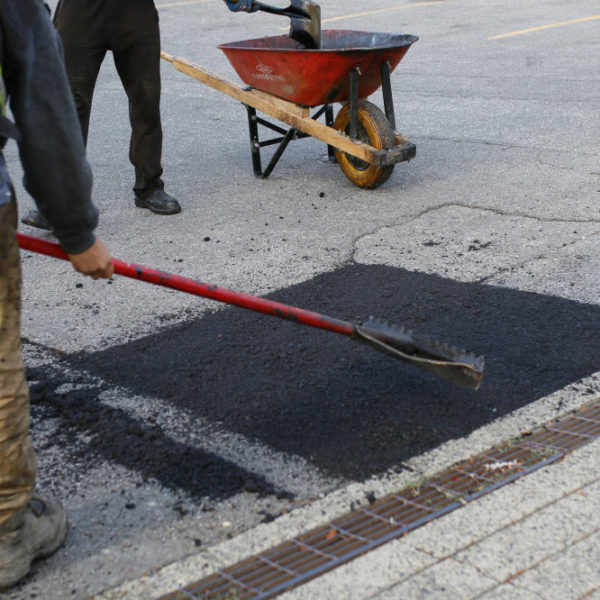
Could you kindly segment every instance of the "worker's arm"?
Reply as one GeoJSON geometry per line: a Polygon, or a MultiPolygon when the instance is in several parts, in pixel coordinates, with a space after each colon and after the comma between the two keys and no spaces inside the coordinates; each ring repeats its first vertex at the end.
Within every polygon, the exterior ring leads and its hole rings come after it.
{"type": "Polygon", "coordinates": [[[91,200],[92,178],[91,170],[85,158],[85,149],[73,99],[66,75],[60,40],[44,6],[39,0],[3,0],[0,16],[4,41],[4,76],[11,109],[20,136],[19,151],[24,171],[24,185],[50,224],[63,249],[70,254],[82,254],[95,243],[94,231],[98,220],[98,212],[91,200]]]}

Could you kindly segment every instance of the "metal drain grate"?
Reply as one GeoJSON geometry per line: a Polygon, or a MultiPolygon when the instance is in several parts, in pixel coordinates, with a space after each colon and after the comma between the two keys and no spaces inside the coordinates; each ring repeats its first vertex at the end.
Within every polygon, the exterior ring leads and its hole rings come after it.
{"type": "Polygon", "coordinates": [[[272,598],[409,532],[514,480],[562,458],[566,453],[582,446],[600,436],[600,398],[577,412],[523,434],[518,438],[456,465],[442,473],[373,502],[331,522],[231,566],[186,587],[162,597],[160,600],[239,600],[272,598]]]}

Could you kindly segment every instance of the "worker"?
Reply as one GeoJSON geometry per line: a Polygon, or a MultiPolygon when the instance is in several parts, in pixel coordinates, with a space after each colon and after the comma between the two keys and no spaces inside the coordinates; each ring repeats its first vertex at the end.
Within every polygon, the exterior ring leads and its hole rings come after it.
{"type": "MultiPolygon", "coordinates": [[[[160,76],[160,37],[158,13],[152,0],[59,0],[54,16],[54,23],[62,39],[68,76],[75,100],[85,144],[87,140],[94,87],[101,65],[108,49],[112,51],[116,69],[128,98],[131,129],[129,157],[135,169],[134,202],[137,207],[146,208],[159,215],[169,215],[181,212],[180,203],[165,191],[162,176],[162,131],[160,109],[161,81],[160,76]]],[[[23,222],[29,225],[48,229],[48,225],[42,215],[34,211],[24,217],[23,222]]]]}
{"type": "MultiPolygon", "coordinates": [[[[0,149],[3,149],[8,138],[16,139],[24,174],[23,183],[44,215],[76,270],[95,279],[113,275],[112,259],[105,245],[93,235],[99,215],[91,200],[92,174],[88,165],[75,107],[64,67],[60,41],[42,0],[0,0],[0,106],[0,149]],[[14,122],[4,114],[7,96],[14,122]]],[[[33,495],[37,464],[29,433],[29,398],[20,346],[21,267],[16,236],[17,218],[16,199],[3,154],[0,150],[0,590],[12,586],[27,574],[34,559],[51,554],[62,544],[67,528],[65,512],[58,502],[33,495]]]]}

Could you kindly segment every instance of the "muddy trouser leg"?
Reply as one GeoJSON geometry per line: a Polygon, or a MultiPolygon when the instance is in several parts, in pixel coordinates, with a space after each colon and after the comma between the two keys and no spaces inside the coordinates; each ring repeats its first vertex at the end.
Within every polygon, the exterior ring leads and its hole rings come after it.
{"type": "Polygon", "coordinates": [[[16,239],[17,209],[14,197],[11,201],[0,206],[0,530],[11,530],[19,525],[23,513],[32,496],[37,466],[36,459],[29,435],[29,396],[22,359],[20,338],[21,288],[21,270],[19,252],[16,239]]]}
{"type": "Polygon", "coordinates": [[[160,36],[157,12],[152,2],[136,3],[137,11],[125,11],[123,18],[127,23],[123,33],[114,36],[111,45],[114,56],[115,65],[129,100],[129,113],[132,131],[130,143],[130,159],[135,168],[136,178],[134,192],[138,197],[145,198],[155,190],[165,188],[161,176],[163,171],[161,163],[162,145],[162,131],[160,111],[161,82],[160,77],[160,36]]]}

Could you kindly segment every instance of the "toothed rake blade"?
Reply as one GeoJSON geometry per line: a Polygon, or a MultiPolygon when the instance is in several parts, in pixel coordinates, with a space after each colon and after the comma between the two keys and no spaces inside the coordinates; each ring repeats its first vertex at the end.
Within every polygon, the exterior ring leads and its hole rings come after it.
{"type": "Polygon", "coordinates": [[[365,322],[359,325],[355,325],[355,336],[382,352],[400,359],[406,362],[431,372],[456,384],[472,389],[478,389],[483,379],[484,357],[468,353],[455,347],[425,338],[416,336],[409,330],[403,327],[399,327],[371,317],[365,322]]]}

